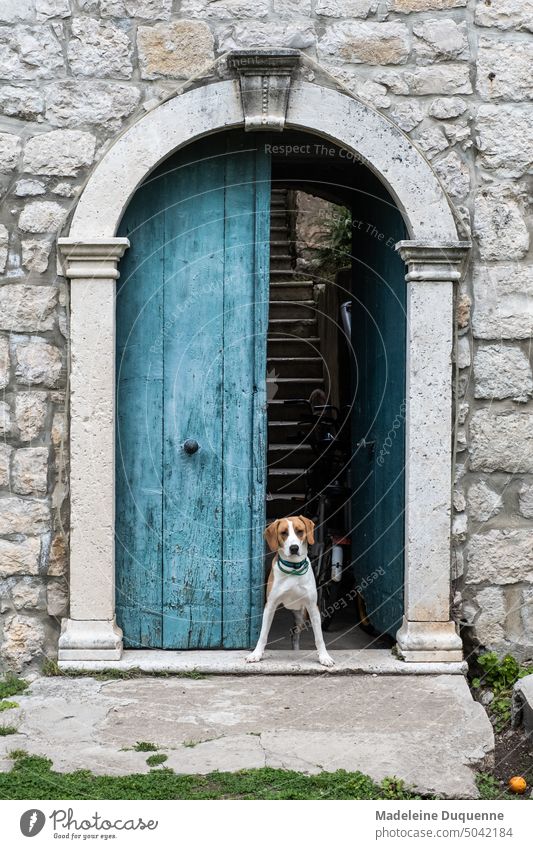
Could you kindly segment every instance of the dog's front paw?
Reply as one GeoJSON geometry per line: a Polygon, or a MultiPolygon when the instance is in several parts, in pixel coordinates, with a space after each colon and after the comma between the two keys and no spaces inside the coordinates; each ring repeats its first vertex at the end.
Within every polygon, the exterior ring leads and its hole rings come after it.
{"type": "Polygon", "coordinates": [[[334,661],[329,654],[326,653],[324,654],[319,655],[319,660],[320,664],[326,667],[332,667],[335,665],[334,661]]]}
{"type": "Polygon", "coordinates": [[[253,663],[261,661],[263,656],[262,652],[260,652],[254,651],[245,658],[246,663],[253,663]]]}

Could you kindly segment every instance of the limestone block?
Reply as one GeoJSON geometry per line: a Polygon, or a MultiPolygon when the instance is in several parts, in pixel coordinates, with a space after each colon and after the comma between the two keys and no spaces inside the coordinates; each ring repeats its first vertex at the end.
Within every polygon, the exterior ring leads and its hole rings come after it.
{"type": "Polygon", "coordinates": [[[504,628],[506,616],[506,607],[504,591],[498,587],[490,587],[479,590],[476,594],[475,599],[480,609],[480,612],[475,621],[475,633],[477,638],[481,644],[487,647],[494,643],[501,641],[505,636],[504,628]]]}
{"type": "Polygon", "coordinates": [[[467,0],[392,0],[392,7],[393,11],[406,13],[413,12],[420,12],[444,10],[459,7],[463,7],[467,5],[467,0]]]}
{"type": "Polygon", "coordinates": [[[533,30],[533,0],[501,0],[487,4],[486,0],[478,0],[475,10],[475,23],[479,26],[497,28],[503,30],[533,30]]]}
{"type": "Polygon", "coordinates": [[[527,253],[529,246],[529,233],[519,203],[512,187],[503,185],[495,185],[477,191],[475,202],[474,234],[478,242],[481,260],[496,260],[519,259],[527,253]]]}
{"type": "Polygon", "coordinates": [[[517,265],[490,267],[478,265],[474,273],[474,292],[475,306],[472,323],[474,336],[484,339],[529,339],[533,334],[533,277],[530,267],[517,265]]]}
{"type": "Polygon", "coordinates": [[[46,103],[46,119],[51,125],[63,127],[78,127],[83,124],[94,125],[112,131],[117,131],[125,118],[132,114],[138,105],[140,98],[140,91],[138,87],[116,83],[79,81],[71,80],[49,85],[45,87],[46,103]]]}
{"type": "Polygon", "coordinates": [[[334,55],[336,59],[351,63],[363,63],[373,65],[402,64],[406,62],[410,50],[409,31],[405,25],[397,23],[344,22],[340,24],[333,24],[327,27],[325,34],[319,41],[319,50],[322,55],[329,56],[334,55]]]}
{"type": "Polygon", "coordinates": [[[10,436],[13,432],[13,422],[10,408],[8,403],[4,401],[0,401],[0,436],[10,436]]]}
{"type": "Polygon", "coordinates": [[[500,512],[502,508],[502,503],[501,496],[496,492],[484,481],[478,481],[470,486],[467,499],[469,516],[476,521],[483,522],[487,521],[492,518],[500,512]]]}
{"type": "Polygon", "coordinates": [[[13,170],[17,165],[21,149],[21,140],[19,136],[12,133],[0,132],[0,173],[7,173],[13,170]]]}
{"type": "Polygon", "coordinates": [[[475,398],[498,399],[510,398],[520,402],[526,402],[533,393],[533,381],[530,362],[527,356],[520,348],[496,344],[478,348],[474,358],[475,398]]]}
{"type": "Polygon", "coordinates": [[[45,638],[44,626],[38,619],[18,614],[6,618],[3,634],[3,641],[0,648],[0,652],[8,669],[20,672],[25,664],[42,655],[45,638]]]}
{"type": "Polygon", "coordinates": [[[57,300],[58,288],[51,286],[38,286],[14,284],[6,284],[0,288],[0,329],[10,331],[44,331],[53,329],[55,322],[54,312],[57,300]]]}
{"type": "Polygon", "coordinates": [[[10,358],[8,338],[0,336],[0,389],[4,389],[9,384],[10,378],[10,358]]]}
{"type": "Polygon", "coordinates": [[[35,0],[36,17],[38,21],[45,21],[51,18],[66,18],[71,17],[70,0],[35,0]]]}
{"type": "Polygon", "coordinates": [[[362,100],[375,108],[388,108],[391,104],[391,100],[387,95],[387,87],[372,80],[361,78],[360,74],[346,66],[338,66],[332,65],[326,62],[322,62],[322,66],[343,85],[355,95],[362,100]]]}
{"type": "Polygon", "coordinates": [[[472,471],[503,471],[513,473],[533,473],[533,413],[524,411],[506,410],[493,411],[485,408],[474,413],[470,422],[470,466],[472,471]]]}
{"type": "Polygon", "coordinates": [[[316,35],[313,25],[304,20],[300,22],[257,22],[253,21],[236,23],[232,25],[220,27],[217,31],[217,38],[219,50],[224,52],[228,50],[253,47],[270,47],[274,44],[279,47],[286,47],[304,50],[314,46],[316,42],[316,35]]]}
{"type": "Polygon", "coordinates": [[[15,420],[19,433],[19,437],[22,442],[29,442],[36,438],[41,432],[45,423],[47,411],[46,393],[40,392],[18,392],[15,398],[15,420]]]}
{"type": "Polygon", "coordinates": [[[49,259],[52,243],[45,240],[30,240],[21,240],[22,258],[23,267],[31,271],[41,273],[45,272],[48,266],[49,259]]]}
{"type": "Polygon", "coordinates": [[[533,587],[525,587],[521,590],[520,601],[520,618],[522,626],[524,630],[523,640],[524,642],[533,643],[533,587]]]}
{"type": "Polygon", "coordinates": [[[16,183],[13,193],[16,197],[33,197],[45,194],[46,192],[46,187],[40,181],[36,180],[22,179],[16,183]]]}
{"type": "Polygon", "coordinates": [[[449,195],[454,199],[466,197],[470,190],[470,176],[469,169],[465,161],[454,151],[453,151],[445,157],[437,161],[434,166],[436,172],[449,195]]]}
{"type": "Polygon", "coordinates": [[[415,141],[418,146],[426,153],[427,157],[431,159],[446,149],[449,145],[447,140],[440,126],[429,127],[416,134],[415,141]]]}
{"type": "Polygon", "coordinates": [[[0,443],[0,488],[8,488],[10,483],[10,471],[11,457],[13,452],[12,448],[4,443],[0,443]]]}
{"type": "Polygon", "coordinates": [[[60,618],[64,617],[68,615],[69,596],[68,595],[68,587],[65,581],[60,581],[57,580],[48,582],[47,587],[47,610],[49,615],[60,618]]]}
{"type": "Polygon", "coordinates": [[[19,219],[19,227],[22,231],[32,233],[50,233],[59,231],[67,214],[67,210],[56,202],[46,201],[36,201],[28,204],[23,210],[19,219]]]}
{"type": "Polygon", "coordinates": [[[60,349],[39,337],[32,337],[19,339],[13,338],[12,347],[12,355],[15,366],[16,377],[20,383],[31,385],[41,384],[52,387],[57,384],[62,369],[62,357],[60,349]]]}
{"type": "Polygon", "coordinates": [[[514,583],[522,581],[533,582],[533,529],[510,529],[498,530],[494,529],[482,534],[472,536],[468,544],[466,582],[468,584],[485,582],[501,585],[514,583]]]}
{"type": "Polygon", "coordinates": [[[533,161],[533,108],[525,105],[517,106],[504,105],[492,106],[480,106],[476,120],[477,147],[480,153],[479,160],[485,169],[489,170],[498,169],[502,177],[518,178],[530,171],[533,161]]]}
{"type": "Polygon", "coordinates": [[[462,336],[457,340],[456,361],[457,367],[460,369],[469,367],[471,363],[471,359],[470,342],[468,336],[462,336]]]}
{"type": "Polygon", "coordinates": [[[395,123],[405,132],[409,132],[417,126],[422,121],[425,116],[425,110],[422,104],[415,101],[405,101],[394,106],[390,112],[390,116],[395,123]]]}
{"type": "MultiPolygon", "coordinates": [[[[315,13],[320,16],[334,18],[366,18],[369,14],[377,9],[378,4],[378,0],[317,0],[315,7],[315,13]]],[[[276,1],[280,4],[280,0],[276,1]]]]}
{"type": "Polygon", "coordinates": [[[533,485],[523,483],[519,492],[519,511],[522,516],[528,519],[533,519],[533,485]]]}
{"type": "Polygon", "coordinates": [[[137,18],[145,20],[151,20],[166,19],[170,17],[172,6],[172,0],[79,0],[80,7],[82,11],[100,14],[102,17],[131,18],[137,18]]]}
{"type": "Polygon", "coordinates": [[[0,27],[0,78],[11,81],[47,79],[55,77],[64,67],[63,51],[60,43],[49,26],[43,25],[32,27],[17,25],[0,27]]]}
{"type": "Polygon", "coordinates": [[[415,56],[418,62],[429,63],[436,61],[447,61],[456,59],[468,60],[469,56],[468,42],[466,24],[462,23],[458,24],[451,18],[444,18],[423,21],[414,25],[413,32],[416,37],[414,43],[415,56]]]}
{"type": "Polygon", "coordinates": [[[429,115],[432,117],[443,120],[457,117],[465,113],[467,109],[467,103],[460,97],[451,97],[447,98],[437,98],[433,100],[429,109],[429,115]]]}
{"type": "Polygon", "coordinates": [[[82,168],[89,166],[93,162],[96,140],[92,134],[75,130],[56,130],[35,136],[27,142],[24,154],[24,171],[35,174],[73,176],[82,168]]]}
{"type": "MultiPolygon", "coordinates": [[[[203,20],[214,18],[221,20],[231,20],[251,18],[265,18],[269,11],[269,0],[182,0],[180,10],[183,17],[190,18],[199,18],[203,20]]],[[[278,8],[273,9],[276,15],[288,13],[287,6],[292,6],[292,14],[302,15],[306,13],[301,6],[305,6],[306,0],[302,3],[288,3],[284,0],[275,0],[275,4],[278,8]]],[[[308,0],[306,5],[310,6],[308,0]]],[[[311,12],[309,8],[307,13],[311,12]]]]}
{"type": "Polygon", "coordinates": [[[50,549],[49,559],[47,575],[59,577],[66,575],[68,568],[68,549],[66,540],[63,536],[58,535],[53,538],[50,549]]]}
{"type": "Polygon", "coordinates": [[[95,19],[86,17],[82,17],[72,20],[72,37],[69,42],[67,50],[68,59],[72,72],[76,75],[86,77],[93,77],[130,78],[133,70],[131,59],[131,44],[128,34],[122,29],[108,22],[101,22],[95,19]]]}
{"type": "Polygon", "coordinates": [[[39,562],[41,545],[39,537],[27,537],[19,541],[13,541],[4,539],[0,539],[0,577],[5,578],[15,575],[37,575],[39,570],[39,562]]]}
{"type": "Polygon", "coordinates": [[[2,224],[0,224],[0,273],[3,273],[5,270],[8,255],[9,239],[9,234],[7,228],[2,224]]]}
{"type": "Polygon", "coordinates": [[[4,535],[19,534],[38,534],[48,532],[50,523],[50,512],[48,504],[44,501],[29,499],[14,496],[10,496],[0,500],[0,534],[4,535]]]}
{"type": "Polygon", "coordinates": [[[139,26],[137,36],[137,43],[142,79],[154,79],[161,76],[183,78],[187,78],[197,73],[214,59],[214,40],[210,29],[205,22],[183,20],[165,24],[157,24],[152,27],[139,26]]]}
{"type": "Polygon", "coordinates": [[[0,87],[0,113],[9,117],[14,117],[31,121],[35,120],[42,114],[44,107],[44,99],[41,93],[37,89],[33,89],[26,86],[21,87],[9,86],[0,87]]]}
{"type": "Polygon", "coordinates": [[[16,610],[44,609],[44,605],[42,600],[43,592],[43,586],[41,581],[37,581],[29,577],[25,577],[15,582],[11,588],[10,594],[13,605],[16,610]]]}
{"type": "Polygon", "coordinates": [[[12,487],[14,492],[21,495],[29,495],[33,493],[45,494],[47,490],[47,481],[49,449],[45,447],[38,447],[34,448],[22,448],[15,451],[12,462],[12,487]]]}
{"type": "Polygon", "coordinates": [[[28,20],[32,20],[34,16],[34,4],[35,0],[2,0],[0,7],[0,22],[5,23],[13,23],[28,20]]]}
{"type": "Polygon", "coordinates": [[[499,39],[481,37],[479,40],[477,60],[476,89],[484,100],[489,100],[502,98],[512,101],[521,101],[530,99],[533,94],[533,76],[530,71],[533,64],[533,42],[510,42],[499,39]]]}

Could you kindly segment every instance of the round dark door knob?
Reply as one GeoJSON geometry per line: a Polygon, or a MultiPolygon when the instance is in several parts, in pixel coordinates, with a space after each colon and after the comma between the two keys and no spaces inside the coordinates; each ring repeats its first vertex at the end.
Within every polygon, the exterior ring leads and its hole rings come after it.
{"type": "Polygon", "coordinates": [[[183,449],[187,455],[191,455],[197,452],[199,448],[199,445],[197,441],[193,439],[187,439],[183,445],[183,449]]]}

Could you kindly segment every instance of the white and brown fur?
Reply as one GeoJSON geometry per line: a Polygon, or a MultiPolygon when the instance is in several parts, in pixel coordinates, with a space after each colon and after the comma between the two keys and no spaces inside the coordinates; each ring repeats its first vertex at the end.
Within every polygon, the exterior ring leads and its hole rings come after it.
{"type": "Polygon", "coordinates": [[[314,543],[314,523],[305,516],[293,516],[272,522],[265,531],[265,537],[271,551],[276,552],[267,584],[267,600],[264,610],[261,630],[258,642],[253,652],[245,658],[247,662],[257,662],[262,659],[275,611],[281,605],[293,612],[296,626],[293,632],[293,648],[299,648],[299,633],[304,623],[306,610],[310,619],[320,663],[327,667],[333,666],[334,662],[328,653],[323,638],[320,613],[317,604],[317,593],[315,577],[311,565],[303,576],[286,574],[279,568],[278,554],[287,562],[298,563],[308,554],[308,546],[314,543]]]}

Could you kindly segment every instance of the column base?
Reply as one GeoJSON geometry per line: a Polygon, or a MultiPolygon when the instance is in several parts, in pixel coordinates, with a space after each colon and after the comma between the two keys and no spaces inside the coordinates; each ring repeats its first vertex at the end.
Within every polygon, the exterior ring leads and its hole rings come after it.
{"type": "Polygon", "coordinates": [[[62,623],[62,630],[59,640],[58,660],[106,660],[113,661],[120,660],[123,648],[122,631],[116,624],[115,620],[81,620],[65,619],[62,623]]]}
{"type": "Polygon", "coordinates": [[[404,617],[403,623],[397,634],[397,645],[400,657],[407,662],[459,662],[463,660],[463,648],[461,639],[457,633],[455,623],[451,621],[443,622],[419,622],[409,621],[404,617]]]}

